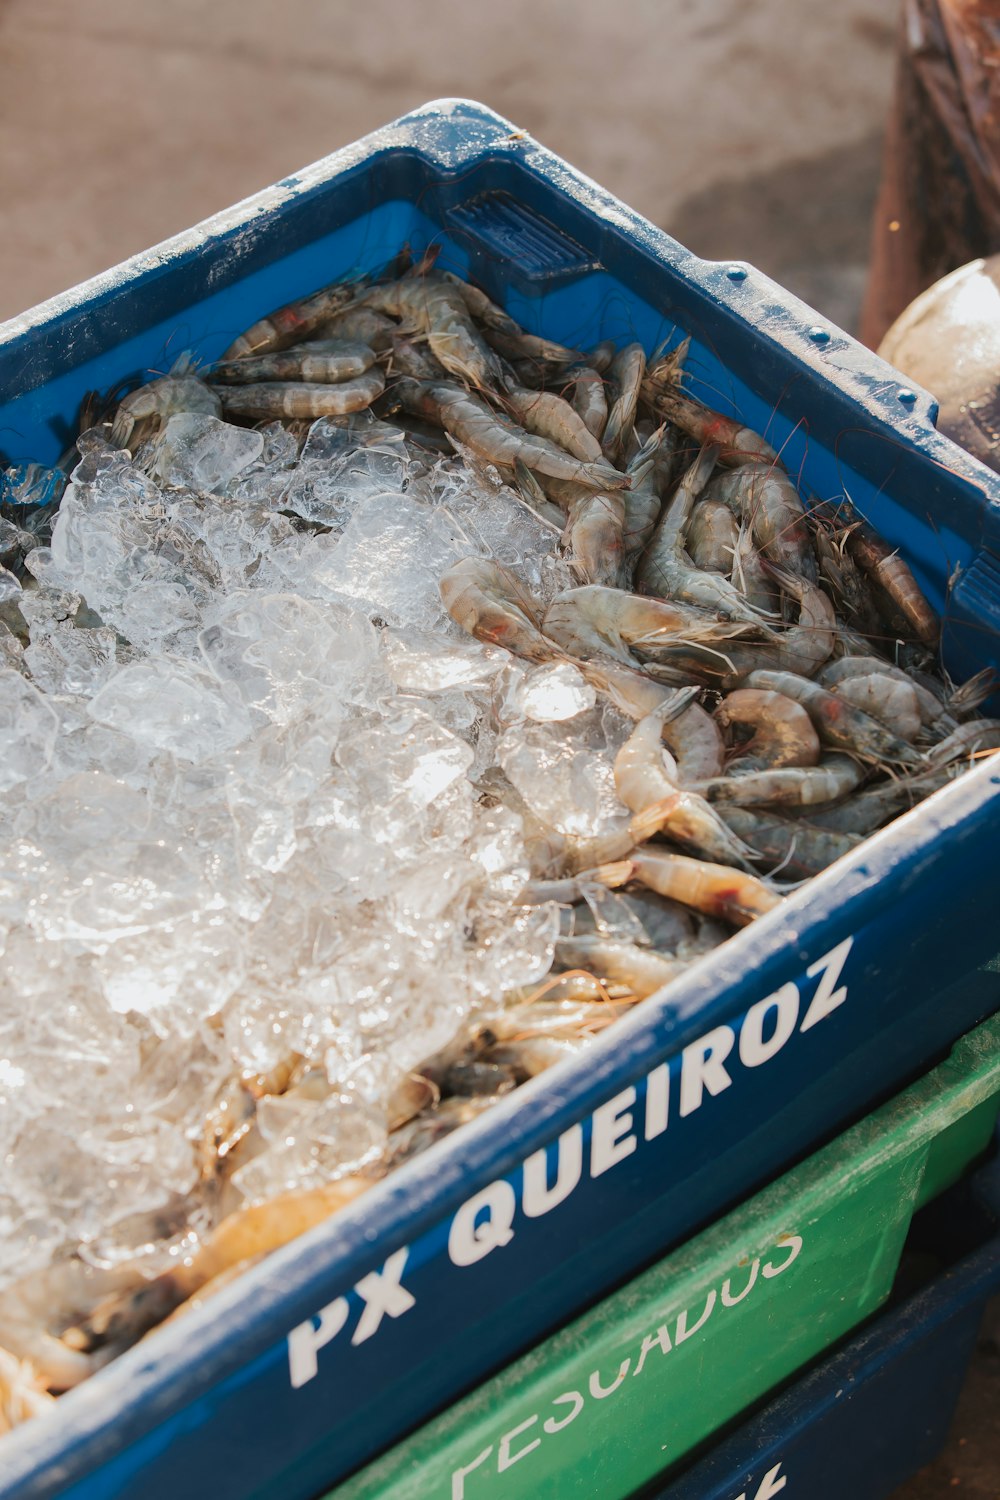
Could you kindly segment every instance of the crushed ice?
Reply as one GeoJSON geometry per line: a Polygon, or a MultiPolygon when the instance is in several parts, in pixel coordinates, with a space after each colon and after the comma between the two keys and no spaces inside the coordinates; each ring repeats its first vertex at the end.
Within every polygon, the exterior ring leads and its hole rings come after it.
{"type": "MultiPolygon", "coordinates": [[[[0,1287],[69,1243],[108,1263],[146,1244],[150,1215],[198,1214],[200,1134],[226,1080],[307,1059],[326,1076],[316,1095],[273,1096],[260,1111],[261,1150],[236,1171],[233,1184],[251,1201],[351,1171],[383,1150],[392,1082],[448,1040],[474,1002],[545,975],[557,933],[557,910],[511,905],[528,871],[524,837],[534,816],[567,833],[593,834],[620,817],[610,766],[626,727],[569,664],[531,669],[463,634],[443,610],[437,578],[459,556],[485,554],[514,569],[539,600],[570,581],[554,556],[552,533],[498,479],[462,458],[434,459],[372,417],[317,421],[303,440],[276,423],[250,432],[205,414],[184,413],[132,461],[94,430],[79,441],[80,458],[51,528],[32,537],[23,589],[9,569],[0,570],[0,937],[4,950],[0,1016],[0,1287]]],[[[48,496],[51,472],[26,465],[7,481],[13,495],[48,496]]]]}

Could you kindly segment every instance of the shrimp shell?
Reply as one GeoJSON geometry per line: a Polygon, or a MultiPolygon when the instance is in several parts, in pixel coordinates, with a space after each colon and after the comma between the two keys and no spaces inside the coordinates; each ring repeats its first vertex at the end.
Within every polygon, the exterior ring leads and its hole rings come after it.
{"type": "Polygon", "coordinates": [[[391,347],[393,335],[398,327],[394,320],[372,308],[354,304],[344,309],[322,324],[318,332],[321,339],[341,339],[360,342],[378,353],[386,352],[391,347]]]}
{"type": "Polygon", "coordinates": [[[525,429],[556,443],[577,458],[584,462],[600,461],[602,457],[601,443],[597,440],[571,405],[553,392],[528,390],[518,386],[508,387],[504,402],[525,429]]]}
{"type": "Polygon", "coordinates": [[[357,295],[357,288],[348,284],[339,283],[320,290],[309,297],[286,305],[272,312],[246,330],[221,354],[222,361],[279,350],[304,341],[357,295]]]}
{"type": "Polygon", "coordinates": [[[879,672],[865,676],[850,677],[840,682],[834,690],[837,694],[876,719],[901,738],[911,743],[919,735],[921,727],[920,705],[912,683],[898,681],[879,672]]]}
{"type": "Polygon", "coordinates": [[[361,343],[339,339],[302,343],[290,350],[220,362],[211,370],[211,382],[222,384],[243,384],[273,381],[290,381],[325,383],[341,382],[363,375],[375,362],[375,352],[369,347],[361,343]]]}
{"type": "Polygon", "coordinates": [[[699,855],[745,868],[748,850],[734,839],[707,803],[695,793],[678,788],[676,763],[663,749],[661,736],[665,719],[669,718],[675,704],[669,702],[638,723],[629,739],[619,751],[614,764],[615,785],[622,802],[635,814],[649,817],[657,813],[660,830],[682,848],[699,855]]]}
{"type": "Polygon", "coordinates": [[[901,776],[860,792],[843,803],[829,808],[820,808],[810,813],[810,823],[815,826],[846,834],[868,835],[887,821],[910,809],[946,784],[952,778],[953,768],[942,768],[912,776],[901,776]]]}
{"type": "Polygon", "coordinates": [[[622,457],[633,427],[640,390],[646,367],[646,356],[641,344],[633,343],[617,351],[609,371],[609,376],[619,394],[609,412],[603,435],[603,448],[607,456],[613,460],[622,457]]]}
{"type": "Polygon", "coordinates": [[[721,500],[703,499],[695,506],[687,531],[687,550],[696,567],[702,570],[719,572],[728,576],[732,574],[738,534],[737,522],[728,507],[721,500]]]}
{"type": "Polygon", "coordinates": [[[55,1398],[44,1391],[44,1383],[28,1360],[22,1360],[0,1347],[0,1435],[12,1430],[16,1426],[33,1417],[45,1414],[55,1405],[55,1398]]]}
{"type": "Polygon", "coordinates": [[[714,612],[727,619],[757,625],[762,639],[775,639],[757,613],[727,578],[720,574],[696,569],[684,549],[684,537],[696,498],[714,469],[718,448],[710,447],[703,450],[684,476],[670,504],[662,513],[655,530],[637,569],[636,578],[641,590],[650,595],[679,601],[714,612]]]}
{"type": "Polygon", "coordinates": [[[744,926],[781,904],[783,898],[757,877],[732,868],[654,849],[637,850],[632,858],[633,874],[640,882],[661,895],[673,899],[713,917],[721,917],[734,925],[744,926]]]}
{"type": "Polygon", "coordinates": [[[937,643],[940,633],[940,621],[920,588],[907,564],[869,524],[857,515],[850,503],[844,500],[840,509],[846,509],[850,526],[846,543],[848,552],[862,570],[882,586],[920,641],[932,646],[937,643]]]}
{"type": "Polygon", "coordinates": [[[728,467],[765,464],[769,466],[780,462],[777,452],[762,436],[735,420],[701,405],[673,389],[672,381],[665,382],[659,372],[662,366],[656,366],[648,373],[642,388],[642,399],[659,414],[667,417],[701,444],[712,443],[720,446],[719,462],[728,467]]]}
{"type": "Polygon", "coordinates": [[[571,563],[583,583],[619,587],[623,584],[624,529],[626,517],[626,498],[622,494],[606,493],[587,489],[582,491],[571,505],[566,530],[566,537],[571,563]]]}
{"type": "Polygon", "coordinates": [[[595,370],[585,365],[576,367],[568,372],[573,382],[572,406],[586,426],[596,439],[601,440],[608,417],[608,408],[604,378],[595,370]]]}
{"type": "Polygon", "coordinates": [[[675,759],[679,784],[686,786],[722,773],[725,756],[723,739],[715,719],[695,701],[689,701],[665,720],[662,730],[662,737],[675,759]]]}
{"type": "Polygon", "coordinates": [[[715,712],[715,721],[726,729],[734,725],[753,728],[754,732],[750,745],[742,749],[738,759],[729,766],[731,773],[738,774],[743,771],[771,769],[783,766],[809,766],[817,764],[820,758],[820,741],[807,712],[799,703],[779,692],[748,688],[731,692],[715,712]]]}
{"type": "MultiPolygon", "coordinates": [[[[756,546],[769,560],[814,583],[817,579],[817,567],[803,506],[793,482],[778,463],[749,462],[731,473],[718,476],[707,490],[708,496],[726,503],[740,519],[749,523],[756,546]]],[[[720,454],[720,462],[726,461],[724,449],[720,454]]]]}
{"type": "Polygon", "coordinates": [[[848,755],[832,754],[823,758],[818,765],[809,767],[784,767],[713,779],[699,784],[695,789],[711,803],[727,803],[742,807],[769,805],[796,807],[831,802],[854,790],[864,778],[866,770],[848,755]]]}
{"type": "Polygon", "coordinates": [[[756,670],[747,677],[747,687],[778,691],[800,704],[807,710],[822,742],[872,760],[917,764],[922,760],[917,751],[868,714],[848,703],[845,699],[794,673],[756,670]]]}
{"type": "Polygon", "coordinates": [[[819,672],[816,679],[821,685],[832,690],[840,691],[841,685],[854,678],[868,678],[874,674],[910,686],[915,694],[921,722],[928,725],[936,723],[945,713],[945,706],[939,697],[903,670],[877,657],[864,655],[847,655],[827,663],[819,672]]]}
{"type": "Polygon", "coordinates": [[[721,818],[737,836],[773,865],[779,865],[783,876],[797,879],[810,877],[819,873],[861,843],[860,835],[819,828],[802,821],[769,815],[759,811],[724,805],[720,810],[721,818]]]}
{"type": "Polygon", "coordinates": [[[529,601],[517,581],[499,565],[485,558],[470,557],[461,560],[446,571],[439,581],[439,589],[448,612],[464,630],[484,642],[502,646],[526,660],[541,663],[559,658],[562,654],[537,628],[529,601]]]}
{"type": "Polygon", "coordinates": [[[626,942],[613,940],[599,935],[584,935],[557,940],[555,948],[556,961],[567,968],[584,969],[605,980],[626,984],[638,998],[645,998],[676,978],[688,966],[684,962],[626,942]]]}
{"type": "Polygon", "coordinates": [[[526,432],[503,415],[493,411],[477,398],[458,386],[444,382],[424,384],[402,379],[395,388],[407,409],[436,420],[457,440],[485,461],[504,467],[511,467],[518,458],[531,470],[559,479],[569,480],[598,489],[627,487],[630,479],[603,460],[584,463],[545,438],[526,432]]]}
{"type": "Polygon", "coordinates": [[[498,357],[474,327],[464,299],[455,285],[431,272],[424,276],[407,276],[395,282],[373,288],[365,297],[366,305],[401,319],[407,328],[426,335],[432,352],[447,371],[473,387],[498,390],[504,386],[504,372],[498,357]]]}
{"type": "Polygon", "coordinates": [[[925,757],[928,765],[935,768],[945,765],[952,761],[973,755],[979,751],[990,751],[1000,748],[1000,720],[982,719],[960,725],[946,738],[928,750],[925,757]]]}
{"type": "Polygon", "coordinates": [[[303,419],[342,415],[367,409],[384,388],[385,380],[381,370],[372,368],[359,378],[335,384],[265,382],[238,386],[223,386],[220,392],[223,410],[226,415],[260,420],[280,417],[303,419]]]}
{"type": "Polygon", "coordinates": [[[198,413],[218,417],[222,409],[219,395],[192,373],[194,367],[189,355],[183,354],[175,363],[168,375],[147,383],[125,397],[119,404],[113,420],[110,437],[114,447],[124,450],[129,444],[134,452],[141,437],[147,436],[150,430],[159,431],[173,415],[184,412],[198,413]]]}

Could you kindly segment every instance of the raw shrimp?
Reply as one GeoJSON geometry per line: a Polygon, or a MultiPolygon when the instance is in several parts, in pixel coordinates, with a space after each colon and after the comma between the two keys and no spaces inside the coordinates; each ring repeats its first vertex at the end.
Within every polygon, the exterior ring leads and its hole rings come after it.
{"type": "Polygon", "coordinates": [[[769,805],[795,807],[827,803],[846,795],[857,787],[865,777],[865,769],[848,755],[831,754],[822,758],[818,765],[810,767],[786,767],[717,778],[698,784],[695,789],[710,802],[752,807],[769,805]]]}
{"type": "Polygon", "coordinates": [[[993,692],[997,688],[998,678],[996,670],[991,666],[980,670],[965,682],[954,688],[947,695],[946,703],[951,714],[960,719],[977,710],[993,692]]]}
{"type": "Polygon", "coordinates": [[[685,532],[695,501],[708,479],[715,465],[718,449],[711,446],[703,450],[684,476],[671,502],[661,515],[653,535],[637,568],[636,579],[642,591],[657,597],[672,599],[715,612],[727,619],[759,624],[762,639],[772,638],[757,611],[748,604],[742,594],[723,575],[696,569],[684,549],[685,532]]]}
{"type": "Polygon", "coordinates": [[[385,377],[381,370],[373,368],[360,377],[337,384],[267,382],[247,385],[223,386],[220,390],[223,413],[262,421],[277,418],[304,419],[342,415],[367,409],[385,387],[385,377]]]}
{"type": "Polygon", "coordinates": [[[29,1361],[20,1359],[0,1347],[0,1436],[9,1431],[22,1422],[51,1411],[56,1399],[45,1391],[44,1384],[29,1361]]]}
{"type": "Polygon", "coordinates": [[[901,776],[864,790],[837,806],[817,809],[810,813],[810,822],[815,826],[847,834],[868,835],[888,820],[911,808],[952,779],[954,768],[944,767],[910,776],[901,776]]]}
{"type": "Polygon", "coordinates": [[[623,1004],[627,1003],[630,993],[624,985],[606,985],[592,974],[579,971],[569,971],[556,975],[550,973],[547,979],[537,984],[519,987],[505,993],[504,999],[510,1007],[532,1003],[540,994],[544,994],[546,998],[567,1003],[599,1003],[602,1007],[607,1006],[610,1000],[623,1004]]]}
{"type": "Polygon", "coordinates": [[[304,299],[285,305],[254,324],[236,339],[220,357],[224,361],[280,350],[307,340],[317,329],[354,300],[358,293],[358,287],[347,283],[339,283],[323,289],[304,299]]]}
{"type": "Polygon", "coordinates": [[[86,1264],[74,1255],[58,1259],[43,1270],[37,1270],[6,1287],[0,1295],[0,1347],[32,1365],[42,1386],[58,1393],[72,1388],[92,1374],[105,1361],[64,1339],[65,1331],[106,1297],[132,1294],[147,1284],[139,1272],[128,1266],[105,1271],[86,1264]]]}
{"type": "Polygon", "coordinates": [[[389,350],[397,325],[394,320],[368,307],[355,305],[343,309],[322,325],[318,331],[321,339],[336,339],[355,340],[366,345],[379,354],[389,350]]]}
{"type": "Polygon", "coordinates": [[[585,969],[604,979],[625,984],[640,999],[652,994],[683,972],[686,966],[684,962],[627,942],[615,941],[599,935],[585,935],[559,939],[556,944],[556,960],[565,967],[585,969]]]}
{"type": "Polygon", "coordinates": [[[818,585],[797,573],[761,558],[760,563],[763,574],[777,583],[783,592],[795,600],[798,606],[797,623],[786,627],[773,654],[780,670],[788,670],[805,677],[812,677],[828,659],[837,641],[838,626],[835,612],[827,595],[818,585]]]}
{"type": "Polygon", "coordinates": [[[273,381],[294,381],[324,383],[336,383],[362,375],[375,363],[375,351],[362,343],[339,339],[303,343],[290,350],[220,362],[213,367],[209,378],[215,384],[243,384],[273,381]]]}
{"type": "Polygon", "coordinates": [[[617,346],[613,340],[605,339],[586,354],[586,363],[596,371],[603,376],[607,375],[617,351],[617,346]]]}
{"type": "Polygon", "coordinates": [[[779,463],[778,455],[772,446],[758,433],[736,421],[699,404],[674,389],[672,381],[662,379],[662,363],[649,371],[643,385],[642,394],[645,401],[659,414],[667,417],[700,444],[711,443],[720,446],[719,462],[728,467],[779,463]]]}
{"type": "MultiPolygon", "coordinates": [[[[755,544],[769,560],[812,582],[817,580],[817,569],[804,509],[793,482],[779,464],[745,463],[733,472],[717,476],[708,488],[707,497],[726,503],[738,518],[749,523],[755,544]]],[[[720,455],[720,463],[725,459],[724,450],[720,455]]]]}
{"type": "Polygon", "coordinates": [[[190,1259],[152,1279],[143,1279],[141,1285],[107,1297],[73,1327],[65,1329],[61,1340],[70,1350],[87,1351],[128,1348],[196,1291],[232,1267],[283,1246],[330,1217],[372,1185],[369,1179],[351,1176],[315,1188],[295,1190],[277,1195],[265,1203],[244,1207],[225,1217],[190,1259]]]}
{"type": "Polygon", "coordinates": [[[906,563],[870,525],[860,517],[847,499],[841,502],[840,509],[849,528],[846,544],[848,552],[861,569],[881,585],[920,641],[928,645],[936,645],[940,632],[940,622],[906,563]]]}
{"type": "Polygon", "coordinates": [[[756,670],[748,676],[746,686],[779,692],[801,704],[809,714],[822,742],[872,760],[917,765],[921,759],[919,752],[870,716],[812,681],[791,672],[756,670]]]}
{"type": "Polygon", "coordinates": [[[562,654],[538,629],[533,615],[531,602],[515,578],[497,564],[488,559],[468,557],[453,565],[441,578],[439,588],[447,610],[462,628],[479,640],[504,647],[524,659],[538,663],[560,658],[562,654]]]}
{"type": "Polygon", "coordinates": [[[456,1129],[474,1119],[493,1106],[497,1098],[488,1096],[452,1097],[420,1115],[390,1136],[386,1159],[387,1168],[392,1169],[444,1139],[456,1129]]]}
{"type": "Polygon", "coordinates": [[[602,437],[608,418],[608,407],[604,379],[597,371],[585,365],[573,367],[567,374],[573,383],[572,405],[588,429],[599,441],[602,437]]]}
{"type": "Polygon", "coordinates": [[[541,626],[544,633],[575,656],[607,655],[633,666],[637,662],[632,650],[647,652],[670,643],[671,638],[679,638],[689,646],[725,647],[730,641],[756,637],[759,627],[713,619],[709,614],[688,606],[646,597],[611,588],[589,585],[555,595],[546,612],[541,626]]]}
{"type": "MultiPolygon", "coordinates": [[[[730,575],[733,571],[739,529],[733,514],[722,501],[703,499],[694,508],[687,530],[687,549],[692,561],[698,569],[730,575]]],[[[746,595],[742,582],[737,582],[741,592],[746,595]]]]}
{"type": "Polygon", "coordinates": [[[529,390],[515,385],[508,385],[503,403],[526,430],[553,442],[583,462],[601,461],[602,456],[601,443],[594,437],[572,406],[553,392],[529,390]]]}
{"type": "Polygon", "coordinates": [[[630,876],[630,866],[625,859],[616,866],[613,862],[599,870],[591,872],[584,871],[577,876],[562,879],[529,881],[521,890],[518,896],[518,903],[525,905],[539,905],[549,901],[569,905],[584,900],[584,886],[589,878],[607,888],[613,889],[616,884],[624,884],[630,876]]]}
{"type": "Polygon", "coordinates": [[[591,1036],[585,1033],[574,1036],[544,1036],[524,1038],[497,1046],[490,1055],[498,1065],[510,1071],[520,1082],[539,1075],[560,1062],[575,1056],[590,1044],[591,1036]]]}
{"type": "Polygon", "coordinates": [[[928,750],[925,757],[927,764],[932,767],[939,767],[982,751],[991,751],[1000,748],[1000,720],[984,719],[961,725],[946,738],[928,750]]]}
{"type": "Polygon", "coordinates": [[[610,699],[620,712],[634,719],[640,719],[660,705],[670,692],[670,688],[656,681],[638,669],[604,657],[577,659],[579,669],[589,683],[610,699]]]}
{"type": "Polygon", "coordinates": [[[633,873],[636,879],[659,894],[716,917],[721,917],[734,925],[743,926],[781,904],[783,898],[757,877],[732,868],[654,849],[642,849],[632,856],[633,873]]]}
{"type": "Polygon", "coordinates": [[[669,953],[691,943],[696,938],[696,920],[690,909],[680,903],[670,900],[642,887],[637,887],[620,893],[647,932],[653,947],[661,952],[669,953]]]}
{"type": "MultiPolygon", "coordinates": [[[[489,1011],[488,1026],[500,1043],[512,1042],[526,1037],[571,1036],[598,1031],[630,1010],[630,1002],[613,1003],[603,999],[570,1002],[560,999],[543,998],[527,1004],[508,1005],[501,1011],[489,1011]]],[[[569,971],[577,973],[583,969],[569,971]]]]}
{"type": "Polygon", "coordinates": [[[632,483],[625,495],[624,552],[622,587],[630,587],[635,566],[647,546],[656,526],[662,507],[657,458],[663,444],[663,428],[652,433],[647,441],[640,445],[635,438],[627,467],[632,483]]]}
{"type": "Polygon", "coordinates": [[[779,692],[741,688],[729,694],[716,711],[714,720],[724,728],[735,726],[754,730],[749,745],[742,745],[738,759],[731,763],[729,769],[732,774],[789,766],[815,766],[820,758],[820,741],[807,712],[800,704],[779,692]]]}
{"type": "Polygon", "coordinates": [[[558,836],[549,841],[550,863],[566,874],[590,873],[626,862],[632,851],[662,831],[669,819],[676,814],[679,822],[684,818],[683,794],[674,792],[662,801],[655,801],[626,819],[595,836],[558,836]]]}
{"type": "Polygon", "coordinates": [[[418,1073],[412,1072],[403,1075],[390,1092],[386,1105],[387,1124],[390,1132],[399,1128],[427,1108],[433,1107],[439,1100],[439,1092],[429,1079],[418,1073]]]}
{"type": "Polygon", "coordinates": [[[183,413],[198,413],[218,417],[222,409],[219,395],[194,374],[194,361],[186,352],[178,358],[167,375],[142,386],[123,399],[117,408],[110,434],[112,444],[119,449],[130,447],[132,452],[147,435],[160,431],[172,415],[183,413]]]}
{"type": "Polygon", "coordinates": [[[391,335],[391,347],[390,372],[407,376],[420,381],[439,381],[448,379],[448,374],[425,342],[397,331],[391,335]]]}
{"type": "Polygon", "coordinates": [[[721,733],[714,719],[694,699],[699,691],[695,688],[686,688],[687,700],[665,720],[662,727],[662,737],[669,748],[676,764],[679,784],[686,786],[696,781],[721,774],[724,765],[725,749],[721,733]]]}
{"type": "Polygon", "coordinates": [[[908,742],[913,742],[921,731],[921,714],[916,692],[911,683],[899,681],[880,673],[846,678],[833,689],[835,693],[882,723],[895,734],[908,742]]]}
{"type": "Polygon", "coordinates": [[[500,413],[493,411],[477,398],[458,386],[447,382],[429,383],[401,380],[394,389],[408,410],[437,421],[459,442],[486,461],[504,467],[512,467],[515,460],[520,459],[528,469],[558,478],[574,481],[598,489],[628,487],[628,476],[615,470],[604,460],[583,462],[544,438],[528,433],[500,413]]]}
{"type": "Polygon", "coordinates": [[[613,461],[620,459],[624,452],[634,423],[639,394],[646,367],[645,352],[640,344],[634,343],[626,346],[617,352],[608,372],[617,396],[609,412],[602,439],[604,452],[613,461]]]}
{"type": "Polygon", "coordinates": [[[911,687],[916,699],[921,722],[926,725],[935,724],[945,713],[945,705],[932,691],[915,680],[910,674],[879,658],[869,655],[848,655],[827,663],[816,675],[816,679],[823,687],[840,691],[841,685],[854,678],[867,679],[874,674],[911,687]]]}
{"type": "Polygon", "coordinates": [[[881,630],[879,616],[871,596],[873,591],[865,584],[863,575],[847,549],[847,530],[839,520],[834,505],[813,501],[808,514],[819,570],[844,614],[864,635],[877,636],[881,630]]]}
{"type": "Polygon", "coordinates": [[[450,273],[444,272],[444,280],[456,289],[473,317],[484,326],[487,339],[500,353],[510,359],[531,361],[560,366],[571,364],[579,359],[579,351],[570,349],[556,342],[528,333],[482,290],[450,273]]]}
{"type": "Polygon", "coordinates": [[[394,282],[372,288],[365,296],[366,306],[401,319],[406,329],[426,335],[432,352],[446,370],[477,389],[503,390],[505,382],[503,367],[497,355],[474,327],[464,297],[453,283],[434,273],[419,276],[409,275],[394,282]]]}
{"type": "MultiPolygon", "coordinates": [[[[753,608],[765,614],[778,613],[779,598],[778,591],[767,570],[767,563],[755,545],[751,526],[746,520],[738,523],[732,561],[731,580],[753,608]]],[[[722,502],[703,500],[701,504],[721,504],[722,502]]]]}
{"type": "Polygon", "coordinates": [[[571,563],[583,583],[619,587],[623,584],[624,532],[627,500],[624,494],[581,489],[570,506],[564,538],[571,563]]]}
{"type": "Polygon", "coordinates": [[[745,868],[749,850],[733,837],[704,799],[678,786],[676,762],[663,748],[661,732],[674,707],[669,702],[636,725],[630,738],[619,751],[614,764],[615,785],[621,800],[634,814],[657,818],[660,830],[683,849],[703,857],[745,868]]]}
{"type": "Polygon", "coordinates": [[[808,878],[823,871],[838,858],[849,852],[861,842],[861,836],[816,827],[806,822],[769,815],[760,811],[725,805],[720,807],[721,817],[733,832],[767,861],[769,866],[779,866],[782,876],[794,879],[808,878]]]}

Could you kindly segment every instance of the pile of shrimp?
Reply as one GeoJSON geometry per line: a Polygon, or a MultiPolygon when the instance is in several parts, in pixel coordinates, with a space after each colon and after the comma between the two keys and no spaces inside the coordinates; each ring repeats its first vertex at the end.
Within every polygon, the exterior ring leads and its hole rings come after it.
{"type": "Polygon", "coordinates": [[[254,1150],[261,1101],[322,1098],[330,1085],[321,1065],[294,1053],[269,1075],[234,1074],[205,1118],[196,1144],[204,1194],[221,1207],[210,1233],[191,1241],[171,1269],[151,1277],[129,1264],[104,1270],[71,1253],[0,1293],[0,1431],[40,1411],[166,1318],[197,1303],[262,1257],[355,1199],[372,1183],[590,1040],[740,928],[779,906],[791,885],[820,872],[868,835],[965,770],[975,754],[1000,748],[1000,722],[974,717],[991,686],[984,676],[956,689],[935,663],[940,624],[906,564],[843,499],[821,503],[804,496],[764,437],[693,400],[684,387],[685,343],[650,361],[639,343],[578,351],[526,333],[478,288],[435,268],[431,257],[381,279],[339,283],[254,323],[215,364],[198,373],[188,359],[110,407],[88,401],[85,420],[151,464],[170,416],[198,412],[241,425],[374,415],[399,427],[416,453],[460,455],[493,475],[548,528],[560,586],[538,599],[517,572],[483,556],[463,557],[439,579],[444,606],[464,632],[537,668],[570,667],[628,724],[612,764],[621,817],[597,836],[575,836],[549,825],[494,764],[481,787],[521,815],[533,871],[519,904],[558,906],[561,926],[550,975],[478,1006],[449,1044],[401,1081],[387,1104],[389,1142],[380,1161],[341,1179],[247,1206],[231,1190],[232,1165],[254,1150]]]}

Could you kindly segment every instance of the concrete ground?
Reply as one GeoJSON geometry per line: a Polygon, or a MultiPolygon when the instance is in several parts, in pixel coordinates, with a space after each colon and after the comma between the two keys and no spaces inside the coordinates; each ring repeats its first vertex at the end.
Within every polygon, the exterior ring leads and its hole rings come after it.
{"type": "MultiPolygon", "coordinates": [[[[0,0],[0,198],[5,208],[0,246],[0,317],[10,316],[224,207],[430,98],[470,96],[494,107],[704,256],[750,259],[844,327],[855,327],[863,288],[883,125],[891,90],[895,20],[887,0],[753,0],[425,0],[418,6],[379,0],[87,0],[0,0]]],[[[983,1352],[956,1425],[955,1440],[939,1461],[899,1493],[900,1500],[934,1500],[955,1490],[977,1500],[1000,1497],[1000,1357],[983,1352]]]]}

